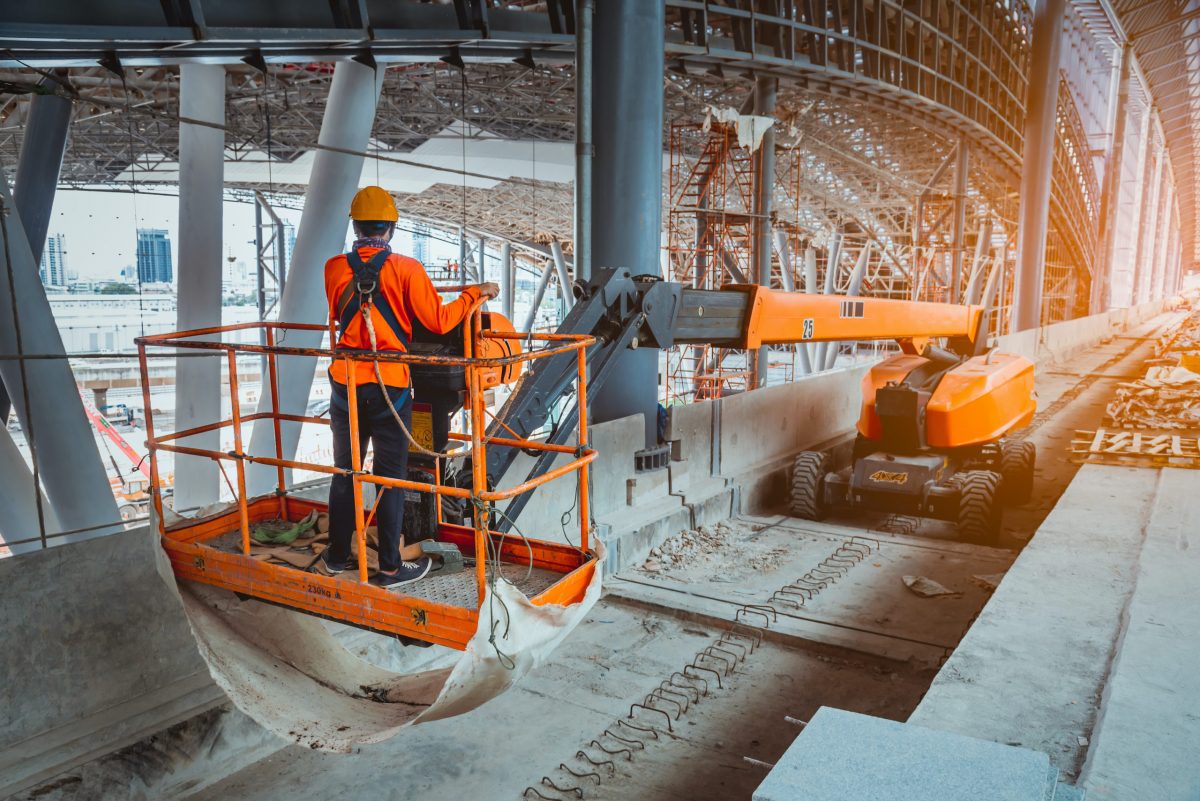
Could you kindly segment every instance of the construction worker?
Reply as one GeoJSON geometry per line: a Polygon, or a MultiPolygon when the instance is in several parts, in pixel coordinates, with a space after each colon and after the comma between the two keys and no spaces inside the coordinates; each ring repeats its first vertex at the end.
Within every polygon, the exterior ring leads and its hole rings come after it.
{"type": "MultiPolygon", "coordinates": [[[[469,287],[456,299],[444,305],[420,261],[393,253],[389,246],[399,214],[391,196],[381,187],[369,186],[356,193],[350,208],[356,239],[350,252],[330,258],[325,267],[325,285],[332,322],[337,324],[335,348],[364,352],[396,353],[408,351],[414,319],[434,333],[444,334],[462,322],[478,299],[496,297],[499,290],[493,282],[469,287]]],[[[399,362],[359,361],[354,364],[361,454],[370,440],[374,448],[373,473],[385,477],[406,478],[413,401],[408,366],[399,362]]],[[[390,588],[416,581],[427,575],[433,562],[427,557],[405,562],[401,557],[405,490],[384,489],[376,502],[379,570],[369,580],[376,586],[390,588]]],[[[313,569],[330,576],[356,566],[350,553],[356,518],[351,477],[336,474],[331,481],[329,500],[330,544],[313,569]]],[[[335,359],[329,371],[332,390],[330,412],[335,467],[351,469],[347,368],[344,361],[335,359]]]]}

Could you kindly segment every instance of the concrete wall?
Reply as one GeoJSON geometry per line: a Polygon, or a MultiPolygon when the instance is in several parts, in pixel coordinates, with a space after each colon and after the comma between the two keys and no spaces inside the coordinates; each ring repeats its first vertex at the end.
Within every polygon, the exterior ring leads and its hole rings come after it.
{"type": "Polygon", "coordinates": [[[0,583],[6,595],[5,614],[0,615],[0,642],[4,642],[2,680],[0,684],[0,798],[64,769],[116,749],[224,701],[198,653],[180,603],[159,576],[154,551],[158,544],[146,527],[0,561],[0,583]]]}
{"type": "Polygon", "coordinates": [[[1060,362],[1110,336],[1116,335],[1160,313],[1170,305],[1171,301],[1157,300],[1133,307],[1118,309],[997,338],[997,347],[1001,350],[1023,355],[1040,364],[1060,362]]]}

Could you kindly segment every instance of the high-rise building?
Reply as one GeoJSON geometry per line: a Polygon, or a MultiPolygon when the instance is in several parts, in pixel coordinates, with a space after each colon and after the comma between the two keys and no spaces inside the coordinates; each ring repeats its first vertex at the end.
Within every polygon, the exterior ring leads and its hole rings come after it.
{"type": "Polygon", "coordinates": [[[47,287],[66,287],[68,283],[66,260],[65,237],[60,233],[53,233],[47,239],[41,261],[39,272],[43,285],[47,287]]]}
{"type": "Polygon", "coordinates": [[[163,229],[138,229],[137,258],[137,270],[139,283],[171,283],[173,279],[173,265],[170,242],[167,231],[163,229]]]}
{"type": "Polygon", "coordinates": [[[412,257],[423,264],[427,264],[427,259],[429,255],[429,225],[423,222],[415,222],[412,234],[412,257]]]}
{"type": "Polygon", "coordinates": [[[294,225],[288,221],[283,224],[284,234],[284,259],[285,271],[290,271],[296,242],[296,230],[294,225]]]}

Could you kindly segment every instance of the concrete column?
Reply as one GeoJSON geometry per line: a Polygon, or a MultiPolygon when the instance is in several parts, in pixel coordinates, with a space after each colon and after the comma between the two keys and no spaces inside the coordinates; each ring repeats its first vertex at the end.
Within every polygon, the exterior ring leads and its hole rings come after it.
{"type": "Polygon", "coordinates": [[[557,239],[551,242],[551,252],[556,274],[558,279],[560,299],[565,309],[569,309],[574,303],[574,299],[571,289],[571,281],[561,244],[557,239]]]}
{"type": "Polygon", "coordinates": [[[965,235],[970,147],[966,139],[960,139],[956,151],[954,224],[953,233],[954,249],[952,263],[951,294],[951,303],[960,302],[963,279],[963,268],[966,252],[965,235]]]}
{"type": "Polygon", "coordinates": [[[526,318],[525,324],[520,330],[526,332],[532,331],[534,326],[539,308],[545,295],[551,274],[554,268],[552,263],[548,261],[545,265],[537,286],[532,300],[532,304],[526,318]]]}
{"type": "MultiPolygon", "coordinates": [[[[35,264],[40,264],[69,128],[72,106],[68,99],[54,95],[34,95],[30,102],[18,164],[13,201],[21,217],[35,264]]],[[[5,425],[12,407],[10,395],[0,380],[0,438],[4,443],[0,472],[5,483],[11,482],[20,490],[0,507],[7,509],[0,531],[11,532],[10,539],[20,539],[30,535],[38,529],[32,474],[10,437],[5,425]]],[[[45,78],[39,83],[49,89],[55,84],[52,78],[45,78]]],[[[44,515],[49,504],[43,504],[44,515]]]]}
{"type": "Polygon", "coordinates": [[[1055,147],[1055,123],[1062,44],[1062,32],[1067,0],[1040,0],[1035,8],[1028,88],[1025,105],[1026,119],[1024,133],[1018,238],[1018,260],[1013,293],[1015,332],[1038,327],[1041,319],[1045,253],[1055,147]]]}
{"type": "Polygon", "coordinates": [[[1132,47],[1127,41],[1121,51],[1116,96],[1114,102],[1113,135],[1105,165],[1104,181],[1101,199],[1099,240],[1100,244],[1094,276],[1090,304],[1092,314],[1105,311],[1112,306],[1112,270],[1123,165],[1125,132],[1128,114],[1128,103],[1132,57],[1132,47]]]}
{"type": "MultiPolygon", "coordinates": [[[[279,319],[286,322],[325,323],[328,315],[322,272],[327,259],[342,251],[349,223],[349,206],[360,180],[364,157],[348,153],[319,150],[315,156],[288,279],[281,301],[279,319]]],[[[322,145],[361,153],[367,146],[384,74],[351,60],[337,63],[325,110],[318,142],[322,145]]],[[[279,407],[281,412],[304,415],[315,372],[316,358],[297,357],[278,360],[279,407]]],[[[254,424],[250,447],[251,453],[273,455],[275,447],[271,420],[259,420],[254,424]]],[[[275,486],[275,467],[250,465],[247,471],[250,494],[267,493],[275,486]]],[[[286,422],[282,425],[283,458],[292,458],[296,453],[300,432],[299,424],[286,422]]],[[[289,332],[287,344],[297,347],[318,348],[323,338],[322,332],[289,332]]],[[[271,390],[264,386],[258,411],[271,411],[271,390]]]]}
{"type": "Polygon", "coordinates": [[[1128,225],[1121,225],[1121,230],[1115,240],[1113,257],[1114,275],[1117,264],[1123,266],[1122,273],[1128,276],[1128,295],[1119,300],[1117,305],[1132,306],[1137,304],[1138,269],[1142,227],[1144,223],[1147,185],[1152,166],[1153,154],[1150,123],[1151,112],[1149,107],[1143,107],[1138,125],[1137,146],[1129,155],[1136,163],[1131,180],[1132,192],[1128,225]]]}
{"type": "Polygon", "coordinates": [[[1163,159],[1165,154],[1160,150],[1153,137],[1153,126],[1151,126],[1147,143],[1147,160],[1152,166],[1145,171],[1141,208],[1142,212],[1138,232],[1136,259],[1136,268],[1133,306],[1145,302],[1149,299],[1153,270],[1153,257],[1158,219],[1159,201],[1159,191],[1161,187],[1163,159]]]}
{"type": "MultiPolygon", "coordinates": [[[[24,361],[0,358],[0,377],[10,392],[23,430],[37,448],[40,479],[63,531],[103,525],[119,519],[113,493],[89,423],[68,361],[64,358],[24,361]]],[[[0,182],[0,327],[0,355],[11,356],[29,353],[66,355],[64,346],[45,294],[19,212],[15,208],[6,179],[0,182]]],[[[87,533],[58,539],[60,543],[111,532],[119,527],[103,527],[87,533]]],[[[20,536],[37,536],[37,530],[21,532],[20,536]]]]}
{"type": "MultiPolygon", "coordinates": [[[[836,287],[836,281],[841,254],[842,244],[842,235],[839,231],[833,235],[827,256],[827,264],[823,294],[833,294],[836,287]]],[[[819,371],[825,369],[827,353],[831,347],[830,343],[822,342],[815,345],[815,357],[813,361],[814,368],[819,371]]]]}
{"type": "MultiPolygon", "coordinates": [[[[181,122],[179,133],[179,220],[177,328],[181,331],[221,325],[222,246],[224,130],[181,122]]],[[[224,354],[214,352],[213,357],[176,359],[175,431],[215,422],[221,418],[222,395],[221,368],[224,354]]],[[[224,125],[225,71],[221,65],[186,63],[180,69],[180,113],[183,118],[224,125]]],[[[219,495],[219,467],[212,459],[179,454],[175,460],[175,508],[181,510],[198,508],[217,502],[219,495]]],[[[180,440],[182,445],[217,451],[221,450],[221,431],[213,431],[180,440]]]]}
{"type": "MultiPolygon", "coordinates": [[[[1171,210],[1174,200],[1174,185],[1164,169],[1161,178],[1159,193],[1161,199],[1157,213],[1158,218],[1152,252],[1152,263],[1151,286],[1149,300],[1158,299],[1164,296],[1164,287],[1166,282],[1167,262],[1171,230],[1170,221],[1171,210]]],[[[1165,162],[1166,153],[1163,158],[1165,162]]]]}
{"type": "MultiPolygon", "coordinates": [[[[24,457],[6,430],[0,436],[0,506],[5,512],[0,518],[0,554],[7,552],[17,554],[41,549],[39,521],[33,478],[24,457]],[[6,543],[32,538],[36,541],[11,546],[6,543]]],[[[43,495],[41,502],[45,528],[48,534],[62,529],[52,507],[43,495]]],[[[57,540],[48,540],[52,544],[57,540]]]]}
{"type": "Polygon", "coordinates": [[[514,313],[515,272],[515,263],[512,257],[511,245],[507,240],[501,243],[500,261],[501,273],[500,277],[502,313],[505,318],[512,322],[514,313]]]}
{"type": "Polygon", "coordinates": [[[795,292],[793,268],[787,236],[784,231],[776,230],[773,237],[775,251],[780,263],[781,281],[783,292],[795,292]]]}
{"type": "MultiPolygon", "coordinates": [[[[861,252],[850,277],[846,293],[847,297],[859,296],[871,253],[871,243],[867,242],[861,252]]],[[[823,369],[828,370],[834,367],[841,342],[829,343],[823,369]]]]}
{"type": "MultiPolygon", "coordinates": [[[[593,48],[595,73],[605,77],[595,83],[592,111],[594,144],[592,230],[593,282],[603,282],[615,269],[628,269],[633,275],[658,275],[661,225],[664,25],[665,5],[638,0],[606,0],[595,5],[593,48]]],[[[657,351],[639,348],[622,354],[613,375],[598,391],[591,413],[595,423],[639,413],[644,415],[647,444],[657,443],[657,351]]]]}
{"type": "MultiPolygon", "coordinates": [[[[68,133],[72,109],[71,101],[59,95],[34,95],[31,100],[18,165],[13,195],[14,203],[21,216],[34,260],[40,264],[46,238],[68,133]]],[[[50,88],[56,84],[49,78],[43,78],[39,85],[50,88]]]]}
{"type": "Polygon", "coordinates": [[[981,224],[977,240],[976,247],[969,279],[964,295],[963,302],[967,304],[977,304],[985,277],[983,273],[990,248],[990,243],[992,232],[992,221],[990,217],[981,224]]]}
{"type": "MultiPolygon", "coordinates": [[[[754,211],[754,237],[755,279],[758,284],[769,287],[771,283],[771,250],[773,198],[775,171],[775,132],[773,124],[763,135],[755,160],[754,211]]],[[[773,117],[775,113],[778,80],[772,77],[759,77],[755,83],[754,106],[756,115],[773,117]]],[[[764,345],[760,347],[756,357],[756,374],[758,386],[766,386],[768,382],[769,358],[769,347],[764,345]]]]}

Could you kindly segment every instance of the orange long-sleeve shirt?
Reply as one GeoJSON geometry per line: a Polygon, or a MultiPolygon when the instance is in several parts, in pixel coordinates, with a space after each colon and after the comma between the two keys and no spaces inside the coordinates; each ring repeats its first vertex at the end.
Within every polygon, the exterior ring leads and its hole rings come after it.
{"type": "MultiPolygon", "coordinates": [[[[424,327],[437,334],[446,333],[460,323],[480,296],[478,288],[469,286],[455,301],[443,304],[422,264],[415,259],[393,253],[388,258],[380,272],[380,289],[394,313],[406,338],[411,340],[413,319],[418,320],[424,327]]],[[[325,287],[332,321],[336,324],[340,315],[337,305],[354,274],[344,253],[327,260],[325,267],[325,287]]],[[[370,340],[362,312],[354,316],[344,331],[339,331],[338,347],[357,349],[370,349],[370,340]]],[[[379,351],[405,352],[400,339],[379,312],[375,311],[372,316],[379,351]]],[[[385,384],[396,387],[407,387],[410,383],[408,364],[380,362],[380,371],[385,384]]],[[[355,366],[357,384],[376,383],[371,362],[363,361],[355,366]]],[[[335,359],[329,372],[334,381],[347,384],[347,372],[344,362],[335,359]]],[[[361,259],[366,261],[379,252],[380,248],[362,247],[358,252],[361,259]]]]}

